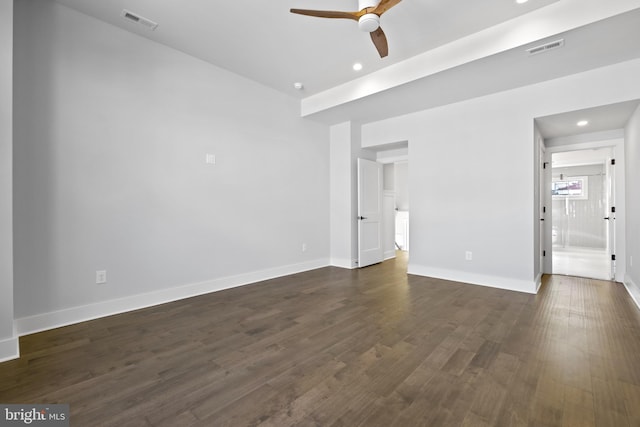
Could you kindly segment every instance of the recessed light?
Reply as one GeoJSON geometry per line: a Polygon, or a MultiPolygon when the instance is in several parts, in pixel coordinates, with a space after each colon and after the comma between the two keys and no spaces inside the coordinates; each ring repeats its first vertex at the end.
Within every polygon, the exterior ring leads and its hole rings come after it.
{"type": "Polygon", "coordinates": [[[581,120],[576,123],[578,127],[583,127],[589,124],[590,123],[586,120],[581,120]]]}
{"type": "Polygon", "coordinates": [[[521,4],[523,4],[527,2],[529,0],[516,0],[516,3],[521,4]]]}
{"type": "Polygon", "coordinates": [[[301,90],[305,87],[304,86],[301,82],[295,82],[293,85],[295,89],[300,90],[301,90]]]}
{"type": "Polygon", "coordinates": [[[363,67],[361,63],[355,63],[353,66],[353,70],[355,71],[359,71],[362,70],[363,67]]]}

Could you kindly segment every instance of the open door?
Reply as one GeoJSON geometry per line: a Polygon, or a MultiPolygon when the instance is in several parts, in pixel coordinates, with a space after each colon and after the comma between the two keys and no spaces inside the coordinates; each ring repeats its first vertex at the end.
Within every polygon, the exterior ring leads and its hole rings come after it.
{"type": "Polygon", "coordinates": [[[382,225],[383,165],[378,162],[357,158],[358,182],[358,266],[363,267],[384,261],[383,260],[382,225]]]}
{"type": "Polygon", "coordinates": [[[539,227],[540,255],[540,273],[543,274],[547,271],[546,267],[547,241],[546,237],[547,233],[546,223],[547,205],[547,196],[549,192],[547,185],[547,173],[546,150],[541,140],[539,143],[539,211],[540,225],[539,227]]]}
{"type": "Polygon", "coordinates": [[[615,227],[616,212],[615,203],[615,159],[609,157],[605,166],[606,172],[605,177],[605,205],[604,220],[606,221],[607,243],[607,256],[611,261],[611,267],[610,274],[611,280],[615,280],[616,276],[616,270],[615,251],[616,245],[615,236],[616,232],[615,227]]]}
{"type": "Polygon", "coordinates": [[[596,148],[554,153],[552,157],[552,229],[553,273],[604,280],[611,280],[615,273],[615,205],[613,198],[615,187],[611,147],[596,148]]]}

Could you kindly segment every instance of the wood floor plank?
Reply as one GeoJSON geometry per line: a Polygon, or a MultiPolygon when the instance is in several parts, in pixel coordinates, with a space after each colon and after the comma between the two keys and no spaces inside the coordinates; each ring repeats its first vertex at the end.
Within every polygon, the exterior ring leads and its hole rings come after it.
{"type": "Polygon", "coordinates": [[[406,254],[398,252],[398,258],[360,270],[347,270],[329,267],[21,337],[21,359],[0,363],[0,403],[70,403],[72,425],[91,426],[394,426],[561,426],[640,426],[640,313],[621,284],[563,276],[545,276],[538,296],[406,274],[406,254]]]}

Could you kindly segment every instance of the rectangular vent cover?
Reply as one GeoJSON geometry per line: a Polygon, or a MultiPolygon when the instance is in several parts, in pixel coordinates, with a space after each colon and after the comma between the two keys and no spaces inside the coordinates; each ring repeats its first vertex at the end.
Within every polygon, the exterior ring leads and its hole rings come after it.
{"type": "Polygon", "coordinates": [[[547,43],[543,45],[538,46],[528,49],[527,50],[530,56],[549,51],[550,50],[556,49],[561,47],[564,46],[564,39],[560,39],[555,41],[547,43]]]}
{"type": "Polygon", "coordinates": [[[158,23],[127,10],[123,8],[122,15],[125,19],[143,26],[153,31],[158,27],[158,23]]]}

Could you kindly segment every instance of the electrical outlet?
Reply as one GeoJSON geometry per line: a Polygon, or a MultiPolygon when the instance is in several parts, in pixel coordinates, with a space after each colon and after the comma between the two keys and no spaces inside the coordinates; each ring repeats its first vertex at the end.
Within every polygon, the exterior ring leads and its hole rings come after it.
{"type": "Polygon", "coordinates": [[[216,163],[216,158],[214,154],[208,153],[207,152],[205,160],[206,164],[212,164],[212,165],[216,163]]]}
{"type": "Polygon", "coordinates": [[[471,251],[466,251],[465,254],[465,260],[470,261],[473,259],[473,255],[471,251]]]}
{"type": "Polygon", "coordinates": [[[307,248],[307,244],[306,243],[302,243],[302,252],[306,252],[307,248]]]}
{"type": "Polygon", "coordinates": [[[103,284],[107,282],[107,274],[106,270],[99,270],[97,271],[96,272],[96,284],[103,284]]]}

